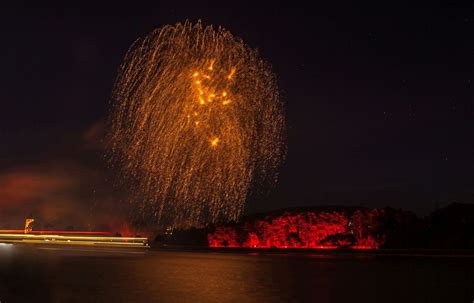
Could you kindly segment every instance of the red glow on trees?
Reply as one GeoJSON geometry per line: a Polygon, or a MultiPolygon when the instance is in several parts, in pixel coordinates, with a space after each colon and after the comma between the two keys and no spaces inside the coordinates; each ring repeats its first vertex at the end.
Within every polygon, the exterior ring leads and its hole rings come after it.
{"type": "Polygon", "coordinates": [[[235,229],[231,227],[217,227],[215,232],[213,233],[215,234],[208,234],[208,239],[209,247],[241,247],[241,246],[237,240],[237,233],[235,229]]]}
{"type": "Polygon", "coordinates": [[[260,240],[256,233],[250,232],[246,240],[243,244],[243,247],[256,248],[260,247],[260,240]]]}
{"type": "Polygon", "coordinates": [[[341,248],[364,249],[379,249],[384,240],[379,234],[379,220],[383,214],[383,210],[376,209],[372,210],[359,210],[350,215],[343,212],[304,212],[292,213],[286,212],[276,217],[259,219],[248,222],[241,227],[217,227],[214,233],[207,234],[209,247],[233,247],[256,248],[289,248],[330,249],[341,248]]]}
{"type": "Polygon", "coordinates": [[[352,231],[355,236],[357,243],[351,247],[355,249],[379,249],[381,244],[385,243],[385,236],[379,231],[380,227],[380,223],[383,218],[384,214],[384,209],[373,209],[371,210],[365,210],[363,211],[359,210],[354,213],[351,220],[353,222],[353,226],[352,231]]]}

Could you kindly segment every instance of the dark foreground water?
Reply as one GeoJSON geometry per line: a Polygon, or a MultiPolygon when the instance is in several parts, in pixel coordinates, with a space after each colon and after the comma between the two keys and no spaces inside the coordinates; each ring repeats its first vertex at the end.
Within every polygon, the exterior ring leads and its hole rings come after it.
{"type": "Polygon", "coordinates": [[[406,302],[474,302],[474,257],[383,256],[318,254],[268,254],[170,251],[126,252],[76,250],[25,248],[4,245],[0,249],[0,303],[17,302],[184,302],[406,302]]]}

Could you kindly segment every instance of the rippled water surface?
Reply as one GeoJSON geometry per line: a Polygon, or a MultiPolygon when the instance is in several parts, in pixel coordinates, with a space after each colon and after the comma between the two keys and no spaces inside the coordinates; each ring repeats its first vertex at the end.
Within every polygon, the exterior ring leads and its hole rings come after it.
{"type": "Polygon", "coordinates": [[[0,249],[0,299],[1,303],[29,301],[70,302],[287,302],[474,302],[474,258],[463,256],[391,256],[311,254],[282,254],[164,251],[105,251],[73,250],[57,248],[25,248],[3,245],[0,249]]]}

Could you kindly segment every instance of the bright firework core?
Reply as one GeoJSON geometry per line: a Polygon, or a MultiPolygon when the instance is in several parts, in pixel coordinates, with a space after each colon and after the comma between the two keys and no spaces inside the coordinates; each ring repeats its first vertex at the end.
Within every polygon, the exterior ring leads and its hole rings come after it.
{"type": "Polygon", "coordinates": [[[283,158],[285,149],[283,136],[285,125],[283,105],[280,101],[275,77],[269,65],[239,39],[223,28],[203,27],[199,21],[196,25],[187,22],[173,26],[165,26],[136,41],[127,53],[114,89],[114,109],[111,121],[112,161],[120,165],[124,173],[135,187],[136,196],[132,198],[132,202],[140,215],[152,219],[157,224],[179,227],[197,226],[220,220],[236,220],[241,213],[249,190],[255,184],[272,183],[276,180],[277,170],[283,158]]]}

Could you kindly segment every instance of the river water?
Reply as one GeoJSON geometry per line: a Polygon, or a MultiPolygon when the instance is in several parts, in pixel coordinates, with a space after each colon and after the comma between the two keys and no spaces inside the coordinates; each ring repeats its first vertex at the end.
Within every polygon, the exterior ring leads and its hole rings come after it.
{"type": "Polygon", "coordinates": [[[474,302],[474,258],[467,256],[397,256],[361,254],[293,253],[251,253],[199,251],[116,251],[112,250],[96,251],[85,249],[66,249],[54,247],[28,248],[13,246],[1,246],[0,251],[0,303],[17,302],[217,302],[419,302],[474,302]]]}

